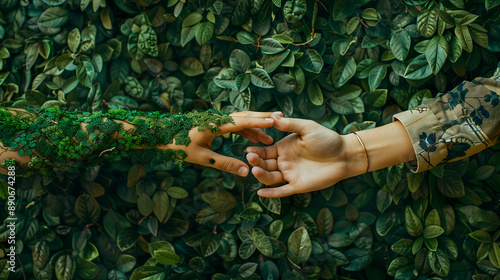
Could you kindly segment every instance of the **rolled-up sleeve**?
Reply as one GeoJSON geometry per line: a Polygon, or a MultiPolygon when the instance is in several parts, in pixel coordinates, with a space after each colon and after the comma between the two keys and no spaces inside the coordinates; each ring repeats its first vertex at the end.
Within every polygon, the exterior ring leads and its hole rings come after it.
{"type": "Polygon", "coordinates": [[[500,130],[500,109],[499,102],[500,84],[499,69],[492,78],[477,78],[470,82],[464,81],[449,92],[437,94],[436,98],[429,99],[423,104],[415,108],[394,115],[392,120],[398,120],[403,124],[411,139],[416,156],[416,160],[408,163],[412,172],[420,172],[454,161],[459,160],[479,152],[493,145],[497,142],[500,130]]]}

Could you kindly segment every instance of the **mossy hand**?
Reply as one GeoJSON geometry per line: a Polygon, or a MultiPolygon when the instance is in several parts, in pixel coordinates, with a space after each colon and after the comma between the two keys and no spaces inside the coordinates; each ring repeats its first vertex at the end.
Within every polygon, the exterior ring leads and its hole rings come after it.
{"type": "MultiPolygon", "coordinates": [[[[157,149],[175,142],[175,146],[190,144],[189,131],[196,126],[200,132],[207,129],[213,133],[217,133],[221,124],[234,123],[232,118],[228,115],[215,110],[209,110],[205,112],[192,112],[182,115],[173,115],[166,113],[117,110],[112,109],[106,113],[70,112],[62,110],[58,107],[43,109],[27,109],[23,111],[16,110],[14,115],[9,109],[0,108],[0,143],[7,149],[15,151],[21,156],[28,156],[32,158],[26,166],[19,166],[19,174],[29,175],[33,171],[37,170],[44,174],[76,167],[85,167],[101,164],[107,160],[119,160],[127,155],[130,149],[151,148],[168,160],[174,160],[176,164],[182,167],[182,160],[187,155],[180,149],[157,149]]],[[[15,165],[15,159],[5,159],[0,166],[4,168],[15,165]]]]}

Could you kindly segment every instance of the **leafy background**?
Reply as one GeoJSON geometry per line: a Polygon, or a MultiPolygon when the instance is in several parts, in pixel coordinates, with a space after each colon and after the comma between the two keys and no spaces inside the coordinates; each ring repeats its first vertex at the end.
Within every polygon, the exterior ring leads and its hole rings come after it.
{"type": "MultiPolygon", "coordinates": [[[[343,134],[389,123],[393,114],[420,104],[437,93],[449,90],[462,81],[493,74],[500,51],[500,1],[356,0],[125,0],[0,0],[0,100],[5,107],[62,107],[92,112],[112,108],[149,111],[164,110],[177,113],[213,107],[225,111],[283,111],[286,116],[309,118],[343,134]]],[[[6,259],[0,260],[0,279],[312,279],[500,279],[499,217],[500,181],[500,152],[494,147],[471,158],[414,175],[402,164],[349,179],[323,190],[279,199],[260,198],[255,191],[263,186],[252,177],[242,178],[211,169],[187,164],[185,172],[145,151],[134,152],[129,159],[86,170],[72,170],[49,177],[36,175],[16,181],[17,253],[16,271],[9,274],[6,259]]],[[[216,139],[211,149],[243,159],[247,141],[231,134],[216,139]]],[[[6,207],[6,177],[0,177],[0,205],[6,207]]],[[[6,242],[9,232],[5,223],[0,228],[0,240],[6,242]]],[[[278,141],[284,134],[271,128],[268,132],[278,141]]],[[[8,211],[1,211],[0,218],[5,219],[8,211]]]]}

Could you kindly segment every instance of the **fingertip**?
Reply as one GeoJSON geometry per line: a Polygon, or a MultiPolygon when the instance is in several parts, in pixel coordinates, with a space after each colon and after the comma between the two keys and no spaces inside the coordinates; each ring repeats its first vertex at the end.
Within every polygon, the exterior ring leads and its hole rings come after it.
{"type": "Polygon", "coordinates": [[[264,197],[270,197],[270,194],[269,189],[261,188],[263,189],[259,189],[257,192],[258,195],[264,197]]]}
{"type": "Polygon", "coordinates": [[[262,139],[261,138],[261,142],[267,145],[269,145],[273,143],[274,141],[274,140],[271,136],[267,135],[262,139]]]}
{"type": "Polygon", "coordinates": [[[253,146],[250,146],[246,148],[246,152],[249,153],[257,153],[257,147],[253,146]]]}
{"type": "Polygon", "coordinates": [[[254,176],[257,177],[258,177],[263,174],[264,171],[265,170],[258,166],[253,166],[251,171],[254,176]]]}
{"type": "Polygon", "coordinates": [[[237,176],[238,175],[242,177],[246,177],[247,176],[249,172],[249,168],[245,165],[243,166],[241,166],[238,170],[237,176]]]}

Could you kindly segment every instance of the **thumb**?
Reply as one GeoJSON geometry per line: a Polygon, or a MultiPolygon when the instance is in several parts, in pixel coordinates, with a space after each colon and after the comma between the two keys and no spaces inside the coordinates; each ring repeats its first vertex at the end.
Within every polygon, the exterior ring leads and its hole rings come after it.
{"type": "Polygon", "coordinates": [[[276,198],[289,196],[295,194],[295,192],[293,186],[289,184],[285,184],[285,185],[279,187],[273,188],[263,188],[259,189],[257,193],[259,196],[271,198],[276,198]]]}
{"type": "Polygon", "coordinates": [[[247,165],[242,161],[235,158],[230,157],[221,155],[215,152],[210,150],[206,150],[205,154],[200,158],[205,159],[203,162],[199,162],[198,164],[219,169],[219,170],[245,177],[248,175],[249,169],[247,165]]]}
{"type": "Polygon", "coordinates": [[[296,133],[302,135],[306,134],[310,131],[312,127],[314,127],[315,122],[310,120],[301,119],[295,118],[284,118],[277,114],[272,113],[271,117],[272,117],[274,121],[274,125],[277,129],[282,131],[296,133]]]}

